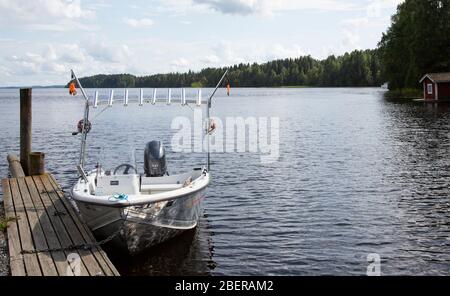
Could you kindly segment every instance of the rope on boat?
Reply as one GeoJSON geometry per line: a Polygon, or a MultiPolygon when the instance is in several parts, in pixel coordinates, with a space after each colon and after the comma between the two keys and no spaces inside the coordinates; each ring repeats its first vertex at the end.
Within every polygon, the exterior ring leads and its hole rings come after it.
{"type": "Polygon", "coordinates": [[[108,106],[105,107],[105,108],[98,113],[92,118],[92,122],[93,122],[103,113],[110,107],[108,106]]]}

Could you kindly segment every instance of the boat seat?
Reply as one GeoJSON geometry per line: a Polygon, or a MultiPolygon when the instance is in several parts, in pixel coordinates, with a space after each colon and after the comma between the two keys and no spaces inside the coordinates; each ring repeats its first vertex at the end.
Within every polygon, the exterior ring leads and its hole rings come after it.
{"type": "Polygon", "coordinates": [[[141,191],[169,191],[179,189],[183,187],[183,184],[152,184],[144,185],[145,184],[141,185],[141,191]]]}

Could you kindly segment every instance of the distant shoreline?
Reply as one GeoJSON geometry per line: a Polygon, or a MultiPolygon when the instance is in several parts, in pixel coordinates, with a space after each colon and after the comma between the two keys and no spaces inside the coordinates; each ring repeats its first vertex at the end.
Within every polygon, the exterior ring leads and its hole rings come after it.
{"type": "Polygon", "coordinates": [[[52,85],[50,86],[10,86],[0,87],[0,89],[12,89],[29,88],[39,89],[56,88],[65,88],[65,86],[63,85],[52,85]]]}
{"type": "MultiPolygon", "coordinates": [[[[235,89],[298,89],[317,88],[321,89],[321,88],[325,89],[330,88],[377,88],[384,89],[380,86],[258,86],[252,87],[246,86],[248,87],[235,87],[235,89]]],[[[18,89],[25,88],[44,89],[67,88],[61,85],[62,86],[16,86],[0,87],[0,89],[18,89]]],[[[85,87],[85,89],[138,89],[142,88],[145,89],[152,88],[156,88],[154,87],[118,87],[115,86],[111,87],[85,87]]],[[[204,88],[213,88],[211,87],[199,87],[185,86],[187,87],[155,87],[157,88],[169,88],[173,89],[184,88],[188,89],[193,88],[191,89],[204,88]]]]}

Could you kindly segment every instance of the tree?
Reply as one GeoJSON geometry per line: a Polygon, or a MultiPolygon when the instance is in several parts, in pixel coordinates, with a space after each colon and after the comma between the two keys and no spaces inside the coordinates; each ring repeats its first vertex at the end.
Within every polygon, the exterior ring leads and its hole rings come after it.
{"type": "Polygon", "coordinates": [[[423,74],[433,72],[449,71],[450,67],[450,0],[407,0],[398,6],[397,12],[392,18],[392,23],[389,29],[383,36],[379,44],[383,71],[389,81],[391,89],[415,88],[419,87],[418,81],[423,74]]]}
{"type": "MultiPolygon", "coordinates": [[[[262,64],[240,64],[229,67],[229,78],[233,87],[271,87],[304,85],[305,86],[377,86],[381,85],[381,73],[378,50],[367,50],[365,51],[354,51],[338,57],[331,56],[324,60],[316,60],[310,56],[306,56],[293,59],[276,60],[262,64]]],[[[137,77],[129,74],[98,75],[79,79],[85,87],[95,88],[132,87],[214,87],[226,68],[207,68],[197,72],[157,74],[148,76],[137,77]]]]}

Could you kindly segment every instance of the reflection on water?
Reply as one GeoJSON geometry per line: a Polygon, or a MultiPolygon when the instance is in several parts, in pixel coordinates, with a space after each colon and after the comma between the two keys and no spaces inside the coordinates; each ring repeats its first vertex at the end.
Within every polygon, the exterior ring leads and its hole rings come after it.
{"type": "Polygon", "coordinates": [[[204,276],[210,275],[215,266],[212,256],[213,249],[211,241],[211,234],[206,225],[206,218],[202,218],[197,229],[191,230],[184,233],[168,242],[162,244],[152,248],[136,256],[128,256],[115,251],[112,246],[106,246],[105,250],[108,254],[115,265],[122,274],[133,275],[181,275],[204,276]]]}
{"type": "MultiPolygon", "coordinates": [[[[367,254],[379,253],[382,260],[381,273],[388,275],[450,275],[450,137],[450,110],[446,105],[433,106],[385,99],[380,89],[236,89],[230,98],[221,92],[213,107],[213,115],[223,119],[228,116],[275,116],[280,118],[280,159],[277,163],[262,165],[258,153],[213,154],[212,179],[204,205],[208,217],[202,219],[198,228],[136,257],[129,257],[107,250],[122,274],[259,275],[364,275],[367,269],[367,254]]],[[[174,174],[205,163],[204,155],[174,153],[170,148],[172,132],[170,126],[172,118],[182,115],[192,117],[192,109],[174,106],[127,107],[127,112],[120,106],[114,106],[95,120],[89,139],[89,162],[93,166],[105,153],[119,163],[126,162],[131,147],[137,148],[136,160],[142,173],[142,151],[146,142],[156,139],[166,143],[168,170],[174,174]]],[[[65,90],[34,90],[33,113],[33,148],[46,152],[47,166],[67,191],[75,181],[79,139],[70,135],[82,114],[82,101],[67,97],[65,90]]],[[[0,90],[0,116],[3,126],[0,147],[0,171],[3,177],[7,174],[6,153],[18,150],[19,141],[18,114],[18,91],[0,90]]]]}

